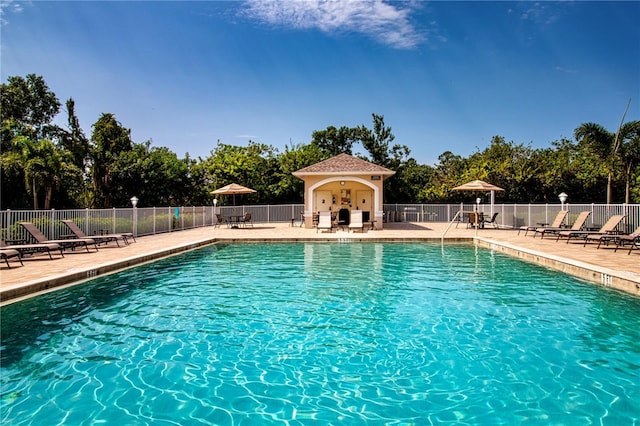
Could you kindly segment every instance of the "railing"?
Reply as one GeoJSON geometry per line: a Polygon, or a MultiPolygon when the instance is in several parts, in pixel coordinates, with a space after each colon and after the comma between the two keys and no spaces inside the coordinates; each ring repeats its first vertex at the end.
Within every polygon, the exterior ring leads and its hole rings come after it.
{"type": "MultiPolygon", "coordinates": [[[[69,233],[61,219],[72,219],[89,235],[132,232],[137,236],[170,232],[214,225],[217,221],[213,206],[202,206],[198,207],[164,207],[52,210],[12,210],[0,211],[0,231],[3,239],[30,240],[29,236],[17,223],[23,221],[33,222],[49,239],[58,239],[69,233]]],[[[384,204],[384,222],[451,222],[458,211],[471,211],[477,208],[486,215],[497,212],[498,216],[496,222],[500,228],[518,228],[523,225],[532,226],[538,223],[548,223],[562,207],[558,204],[497,204],[493,205],[457,204],[384,204]]],[[[569,211],[567,220],[570,224],[581,211],[589,210],[591,214],[587,223],[589,227],[600,227],[612,214],[625,214],[625,219],[618,229],[628,234],[640,226],[640,204],[564,204],[569,211]]],[[[289,223],[292,219],[299,220],[304,209],[303,204],[223,206],[215,209],[224,216],[241,215],[250,211],[253,223],[289,223]]]]}
{"type": "MultiPolygon", "coordinates": [[[[497,212],[496,224],[501,228],[518,228],[522,226],[532,226],[538,223],[549,223],[561,208],[561,204],[496,204],[492,206],[488,204],[462,204],[385,204],[385,216],[387,221],[432,222],[451,222],[458,211],[473,211],[477,209],[486,216],[497,212]]],[[[620,232],[631,233],[640,226],[640,204],[565,204],[564,208],[569,211],[566,223],[570,224],[581,211],[591,211],[586,225],[592,228],[598,228],[605,223],[610,216],[620,214],[625,215],[625,218],[619,227],[620,232]]],[[[462,221],[462,215],[457,219],[462,221]]]]}

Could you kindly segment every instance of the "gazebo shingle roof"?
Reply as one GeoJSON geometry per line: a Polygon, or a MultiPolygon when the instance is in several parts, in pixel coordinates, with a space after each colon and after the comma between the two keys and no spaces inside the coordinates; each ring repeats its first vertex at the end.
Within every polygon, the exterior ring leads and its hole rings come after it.
{"type": "Polygon", "coordinates": [[[293,173],[294,176],[325,174],[341,174],[350,175],[366,173],[372,173],[390,176],[396,172],[386,168],[358,158],[343,153],[307,167],[301,169],[293,173]]]}

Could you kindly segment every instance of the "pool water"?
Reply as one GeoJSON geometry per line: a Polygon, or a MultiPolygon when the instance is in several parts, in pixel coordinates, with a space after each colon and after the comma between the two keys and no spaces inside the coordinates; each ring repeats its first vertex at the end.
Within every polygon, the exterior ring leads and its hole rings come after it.
{"type": "Polygon", "coordinates": [[[470,246],[409,243],[277,243],[271,244],[218,244],[1,308],[1,423],[15,425],[109,425],[390,424],[640,424],[640,300],[487,250],[470,246]]]}

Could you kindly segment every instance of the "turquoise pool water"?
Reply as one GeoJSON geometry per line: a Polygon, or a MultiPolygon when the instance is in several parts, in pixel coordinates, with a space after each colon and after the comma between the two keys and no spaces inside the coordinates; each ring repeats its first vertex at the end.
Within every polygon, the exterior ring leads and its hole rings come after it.
{"type": "Polygon", "coordinates": [[[218,244],[1,308],[1,423],[15,425],[107,425],[382,424],[414,425],[436,424],[596,424],[627,425],[640,423],[640,300],[495,253],[464,245],[447,246],[407,243],[218,244]]]}

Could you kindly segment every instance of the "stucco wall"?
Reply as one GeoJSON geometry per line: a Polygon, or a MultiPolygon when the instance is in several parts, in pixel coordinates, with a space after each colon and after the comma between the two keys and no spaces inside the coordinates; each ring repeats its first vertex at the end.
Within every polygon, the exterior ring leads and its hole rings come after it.
{"type": "Polygon", "coordinates": [[[381,175],[379,180],[372,180],[371,174],[360,174],[356,175],[313,175],[304,177],[305,187],[305,227],[313,227],[313,213],[326,210],[337,211],[342,208],[353,209],[359,209],[370,212],[369,219],[375,221],[374,226],[378,229],[382,228],[383,210],[383,180],[381,175]],[[326,191],[326,194],[331,194],[330,198],[320,197],[326,202],[322,205],[315,195],[319,191],[326,191]],[[347,191],[350,199],[345,202],[342,190],[347,191]]]}

